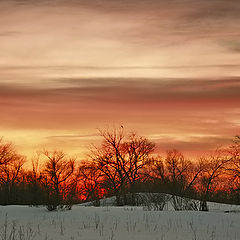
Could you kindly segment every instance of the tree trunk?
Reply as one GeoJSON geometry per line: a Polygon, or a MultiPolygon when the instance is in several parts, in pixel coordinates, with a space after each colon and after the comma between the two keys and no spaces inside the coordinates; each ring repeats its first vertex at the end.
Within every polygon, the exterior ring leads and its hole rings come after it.
{"type": "Polygon", "coordinates": [[[208,211],[207,201],[206,200],[202,200],[200,204],[200,211],[208,211]]]}

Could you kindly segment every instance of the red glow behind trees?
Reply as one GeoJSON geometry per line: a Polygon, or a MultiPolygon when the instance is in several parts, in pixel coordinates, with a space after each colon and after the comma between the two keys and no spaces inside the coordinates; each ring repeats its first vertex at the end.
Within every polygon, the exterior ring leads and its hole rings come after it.
{"type": "MultiPolygon", "coordinates": [[[[110,130],[112,131],[106,130],[100,131],[100,133],[103,138],[103,142],[100,148],[95,148],[92,152],[91,159],[92,157],[92,162],[96,162],[97,166],[99,170],[102,174],[103,180],[103,186],[112,194],[116,196],[117,205],[122,205],[127,203],[126,195],[128,192],[133,193],[134,189],[135,183],[140,180],[145,166],[148,162],[151,154],[154,150],[154,144],[145,138],[137,136],[135,133],[127,134],[125,135],[123,127],[119,127],[121,128],[110,130]]],[[[133,203],[135,198],[132,198],[133,203]]]]}
{"type": "Polygon", "coordinates": [[[44,165],[43,173],[46,174],[47,179],[48,183],[49,199],[49,208],[51,208],[51,210],[55,210],[58,205],[64,204],[63,200],[67,200],[74,190],[74,182],[72,178],[71,178],[75,169],[75,160],[73,159],[69,159],[66,155],[66,154],[61,151],[44,151],[43,154],[46,160],[45,167],[44,165]]]}
{"type": "Polygon", "coordinates": [[[210,200],[221,201],[228,201],[236,203],[240,203],[240,137],[236,137],[233,144],[226,149],[216,151],[213,155],[200,158],[197,162],[185,158],[182,153],[176,150],[167,151],[166,157],[157,157],[153,155],[155,144],[145,138],[133,133],[125,133],[123,127],[110,130],[106,130],[100,131],[103,141],[99,147],[95,147],[90,154],[88,159],[77,164],[74,158],[68,157],[63,151],[43,151],[33,163],[33,169],[29,171],[24,170],[23,166],[25,158],[17,153],[11,144],[0,141],[0,188],[1,204],[30,204],[37,205],[41,204],[49,206],[53,211],[58,206],[67,205],[71,206],[71,203],[85,201],[94,201],[95,205],[100,205],[100,199],[106,196],[116,196],[116,205],[135,204],[135,193],[141,191],[150,192],[161,192],[198,199],[202,201],[201,210],[207,210],[206,202],[210,200]],[[43,164],[41,167],[41,160],[43,164]]]}

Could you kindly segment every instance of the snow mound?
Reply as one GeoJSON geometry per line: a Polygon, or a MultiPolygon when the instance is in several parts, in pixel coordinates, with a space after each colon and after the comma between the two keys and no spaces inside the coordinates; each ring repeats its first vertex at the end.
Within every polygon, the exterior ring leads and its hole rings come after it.
{"type": "MultiPolygon", "coordinates": [[[[145,210],[163,210],[167,211],[180,210],[199,210],[200,206],[200,201],[188,198],[181,197],[168,194],[160,193],[134,193],[135,202],[135,206],[141,207],[145,210]]],[[[220,212],[236,212],[234,213],[240,212],[240,205],[235,205],[227,204],[212,202],[207,202],[208,207],[209,211],[220,212]]],[[[99,206],[104,207],[111,207],[116,206],[116,198],[114,195],[113,197],[105,198],[99,200],[99,206]]],[[[94,201],[83,203],[78,206],[96,206],[96,202],[94,201]]],[[[127,196],[130,197],[132,196],[127,196]]],[[[127,205],[130,206],[132,205],[127,205]]]]}

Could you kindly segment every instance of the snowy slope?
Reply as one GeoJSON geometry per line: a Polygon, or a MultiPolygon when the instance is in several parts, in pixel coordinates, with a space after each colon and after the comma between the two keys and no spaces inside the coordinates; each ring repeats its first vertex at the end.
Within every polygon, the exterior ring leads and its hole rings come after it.
{"type": "MultiPolygon", "coordinates": [[[[240,212],[240,205],[234,205],[211,202],[207,203],[209,210],[209,211],[220,212],[230,211],[231,212],[240,212]]],[[[147,208],[143,207],[147,205],[145,204],[149,204],[149,194],[151,193],[139,193],[135,196],[138,200],[138,206],[142,206],[145,210],[147,208]],[[145,201],[139,201],[139,199],[143,200],[145,201]]],[[[169,211],[174,210],[173,204],[173,200],[172,197],[174,196],[167,194],[155,193],[153,194],[160,195],[165,195],[166,197],[166,203],[164,207],[164,210],[168,210],[169,211]]],[[[104,198],[100,200],[100,206],[104,207],[109,206],[116,206],[116,197],[111,197],[107,198],[104,198]]],[[[197,204],[201,203],[197,200],[195,200],[179,197],[176,196],[177,199],[184,200],[192,201],[197,204]]],[[[79,204],[79,206],[94,206],[94,202],[87,202],[85,203],[79,204]]]]}

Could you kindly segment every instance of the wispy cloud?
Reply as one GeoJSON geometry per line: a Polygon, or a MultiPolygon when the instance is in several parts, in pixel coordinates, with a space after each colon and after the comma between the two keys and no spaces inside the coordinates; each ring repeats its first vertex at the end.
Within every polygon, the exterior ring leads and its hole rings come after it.
{"type": "Polygon", "coordinates": [[[15,85],[6,83],[0,83],[1,85],[0,91],[2,96],[16,96],[26,98],[49,97],[49,99],[56,99],[60,100],[62,96],[67,96],[63,101],[74,100],[85,100],[92,101],[96,99],[109,100],[113,99],[117,100],[126,101],[137,99],[148,102],[155,101],[156,103],[159,101],[182,101],[186,102],[197,101],[208,101],[215,100],[224,101],[237,100],[240,98],[239,94],[240,88],[240,80],[238,77],[234,77],[215,79],[200,79],[166,78],[86,78],[70,78],[45,80],[47,85],[52,85],[51,88],[40,87],[33,84],[29,86],[15,85]]]}
{"type": "Polygon", "coordinates": [[[101,137],[95,133],[92,134],[87,134],[83,135],[79,134],[66,135],[62,135],[50,136],[46,137],[47,139],[54,140],[63,140],[67,141],[72,140],[92,140],[97,138],[98,139],[101,137]]]}
{"type": "MultiPolygon", "coordinates": [[[[234,116],[227,111],[240,108],[240,82],[239,78],[207,79],[162,79],[132,78],[128,79],[122,78],[96,78],[88,79],[65,78],[63,79],[56,79],[55,87],[49,88],[40,88],[33,85],[20,87],[10,84],[0,84],[0,96],[1,110],[0,115],[2,120],[2,124],[9,125],[17,124],[27,127],[66,127],[67,124],[76,126],[81,122],[89,123],[107,121],[140,121],[136,119],[142,118],[141,122],[148,119],[149,123],[158,121],[166,124],[171,121],[173,125],[179,125],[173,121],[177,118],[179,124],[182,119],[185,125],[188,121],[197,127],[200,120],[199,115],[203,118],[210,119],[210,122],[201,123],[202,125],[211,124],[211,120],[229,119],[234,116]],[[190,118],[186,122],[186,117],[190,118]]],[[[234,119],[240,116],[235,112],[234,119]]]]}

